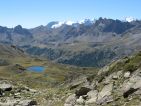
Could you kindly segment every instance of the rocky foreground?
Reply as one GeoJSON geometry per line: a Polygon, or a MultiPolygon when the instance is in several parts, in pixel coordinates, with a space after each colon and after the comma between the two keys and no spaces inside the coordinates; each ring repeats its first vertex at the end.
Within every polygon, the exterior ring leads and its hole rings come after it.
{"type": "Polygon", "coordinates": [[[92,77],[87,78],[79,83],[72,83],[70,88],[75,90],[75,93],[70,95],[66,100],[64,106],[98,106],[102,105],[107,106],[141,106],[141,67],[140,69],[141,63],[141,53],[138,54],[130,58],[126,57],[124,59],[114,62],[111,64],[107,66],[106,66],[97,73],[99,74],[95,77],[91,76],[92,77]]]}
{"type": "Polygon", "coordinates": [[[36,101],[33,99],[30,98],[33,97],[38,93],[36,90],[28,88],[29,87],[23,86],[19,86],[21,87],[13,85],[12,85],[10,81],[2,80],[0,82],[0,106],[28,106],[37,105],[37,101],[36,101]]]}
{"type": "MultiPolygon", "coordinates": [[[[1,58],[0,63],[1,67],[0,68],[0,106],[58,106],[102,106],[100,105],[107,106],[141,106],[141,52],[130,57],[126,57],[117,61],[113,62],[98,71],[98,72],[94,69],[66,67],[63,65],[57,65],[46,63],[46,61],[42,61],[37,59],[23,58],[11,58],[13,59],[5,58],[1,58]],[[48,66],[47,70],[43,73],[37,73],[24,71],[26,65],[30,66],[35,64],[39,64],[43,65],[43,64],[48,66]]],[[[7,49],[3,54],[7,53],[7,49]]]]}

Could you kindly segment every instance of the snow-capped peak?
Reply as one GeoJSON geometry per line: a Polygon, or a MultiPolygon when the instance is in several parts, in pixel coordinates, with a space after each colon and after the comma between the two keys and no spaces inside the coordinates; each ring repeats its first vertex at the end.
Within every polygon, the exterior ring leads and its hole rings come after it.
{"type": "Polygon", "coordinates": [[[134,21],[136,19],[134,18],[130,16],[131,17],[127,17],[126,16],[125,21],[130,22],[134,21]]]}
{"type": "Polygon", "coordinates": [[[71,21],[65,21],[63,22],[58,22],[51,26],[51,28],[56,28],[60,27],[64,24],[65,25],[71,25],[75,23],[71,21]]]}
{"type": "Polygon", "coordinates": [[[51,28],[57,28],[62,26],[63,25],[67,25],[71,26],[72,25],[76,26],[76,24],[82,24],[87,25],[91,25],[96,21],[88,19],[83,19],[85,20],[78,21],[76,22],[70,21],[56,22],[53,23],[53,25],[51,21],[51,28]]]}
{"type": "Polygon", "coordinates": [[[69,25],[71,25],[75,23],[75,22],[70,21],[66,21],[65,23],[64,21],[64,24],[69,25]]]}
{"type": "Polygon", "coordinates": [[[57,28],[63,25],[65,23],[63,22],[57,22],[57,23],[51,26],[51,28],[57,28]]]}

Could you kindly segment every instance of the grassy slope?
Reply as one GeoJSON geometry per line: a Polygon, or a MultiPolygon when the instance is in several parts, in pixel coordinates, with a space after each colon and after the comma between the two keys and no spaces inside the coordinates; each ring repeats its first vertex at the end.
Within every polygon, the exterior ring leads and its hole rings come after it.
{"type": "MultiPolygon", "coordinates": [[[[66,94],[64,93],[68,93],[71,91],[68,91],[65,84],[66,84],[65,82],[70,79],[74,79],[77,78],[82,75],[89,76],[95,73],[97,73],[97,69],[93,68],[82,68],[78,67],[70,66],[59,64],[53,63],[47,60],[45,60],[33,57],[30,57],[21,53],[19,53],[20,55],[15,54],[16,52],[17,51],[10,52],[11,56],[7,55],[11,50],[8,50],[8,52],[6,48],[6,50],[3,50],[3,54],[0,55],[0,59],[2,59],[6,60],[9,64],[9,65],[0,66],[0,79],[8,80],[14,82],[15,84],[19,86],[24,85],[29,87],[35,89],[42,92],[35,97],[38,102],[44,105],[47,104],[47,101],[53,98],[56,98],[54,97],[55,93],[59,98],[64,96],[64,97],[61,101],[57,102],[57,105],[60,106],[58,105],[62,106],[65,99],[66,94]],[[16,68],[16,64],[18,64],[24,68],[35,65],[42,66],[46,67],[45,71],[41,73],[25,71],[26,70],[20,71],[19,70],[17,66],[16,68]],[[44,100],[45,98],[46,102],[42,100],[44,100]]],[[[56,102],[54,102],[54,106],[55,106],[56,102]]],[[[9,49],[11,49],[10,47],[9,49]]]]}

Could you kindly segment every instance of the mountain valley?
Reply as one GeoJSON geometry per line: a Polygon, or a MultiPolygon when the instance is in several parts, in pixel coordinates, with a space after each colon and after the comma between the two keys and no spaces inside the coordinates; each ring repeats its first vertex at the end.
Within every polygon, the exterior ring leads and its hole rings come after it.
{"type": "Polygon", "coordinates": [[[0,96],[0,106],[102,106],[140,106],[141,100],[140,96],[141,84],[140,85],[141,80],[140,76],[141,66],[141,41],[141,20],[132,20],[131,22],[102,18],[98,18],[100,19],[94,21],[86,20],[80,23],[76,23],[66,22],[60,24],[60,22],[52,22],[45,26],[41,26],[34,28],[28,29],[24,28],[20,25],[13,28],[9,28],[0,26],[0,96]],[[44,70],[40,72],[35,72],[27,69],[30,67],[37,67],[44,67],[44,70]]]}

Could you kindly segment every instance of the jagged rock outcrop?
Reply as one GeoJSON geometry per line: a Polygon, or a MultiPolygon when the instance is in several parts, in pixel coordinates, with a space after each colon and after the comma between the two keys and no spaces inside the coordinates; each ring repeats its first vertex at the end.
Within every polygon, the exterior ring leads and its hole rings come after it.
{"type": "MultiPolygon", "coordinates": [[[[140,70],[141,62],[141,53],[139,53],[135,55],[127,58],[121,59],[110,64],[101,69],[98,73],[93,79],[93,81],[89,82],[91,86],[91,83],[95,84],[93,89],[89,89],[89,90],[87,93],[87,94],[81,90],[83,88],[80,88],[76,91],[81,91],[81,95],[77,95],[77,98],[75,98],[75,102],[73,106],[77,105],[84,106],[97,106],[101,105],[108,106],[140,106],[141,86],[141,68],[140,70]],[[98,83],[95,83],[96,82],[98,83]]],[[[85,85],[84,83],[83,85],[85,85]]]]}

